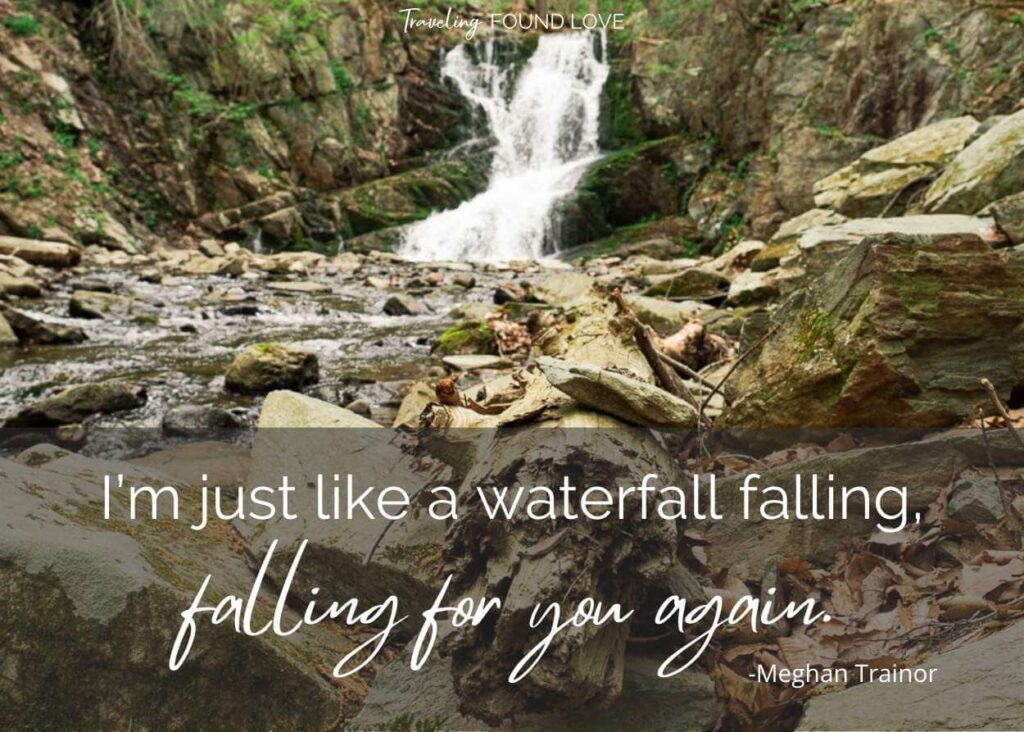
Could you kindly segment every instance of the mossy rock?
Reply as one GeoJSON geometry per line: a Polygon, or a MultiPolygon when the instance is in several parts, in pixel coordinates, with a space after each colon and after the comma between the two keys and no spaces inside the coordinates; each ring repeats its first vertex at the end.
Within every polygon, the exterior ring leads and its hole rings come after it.
{"type": "Polygon", "coordinates": [[[444,355],[463,354],[496,354],[497,350],[493,333],[485,320],[464,320],[450,327],[438,336],[433,349],[435,353],[444,355]]]}
{"type": "Polygon", "coordinates": [[[979,237],[971,234],[936,235],[931,237],[890,234],[867,238],[773,314],[774,333],[757,355],[734,374],[731,385],[735,397],[732,408],[723,415],[724,425],[750,427],[947,427],[964,423],[987,398],[978,381],[983,376],[991,380],[1004,400],[1024,384],[1024,252],[994,249],[979,237]]]}

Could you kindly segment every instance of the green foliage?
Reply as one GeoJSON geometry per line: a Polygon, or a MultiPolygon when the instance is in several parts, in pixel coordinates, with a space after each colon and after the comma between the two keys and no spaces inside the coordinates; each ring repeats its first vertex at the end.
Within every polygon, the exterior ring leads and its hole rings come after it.
{"type": "Polygon", "coordinates": [[[36,35],[41,32],[41,26],[34,16],[26,13],[12,16],[6,18],[2,21],[3,25],[15,35],[21,37],[26,37],[36,35]]]}
{"type": "Polygon", "coordinates": [[[338,62],[332,62],[331,66],[331,70],[335,83],[338,92],[342,94],[347,93],[351,88],[353,84],[351,77],[344,65],[338,62]]]}
{"type": "Polygon", "coordinates": [[[23,138],[17,137],[14,141],[14,146],[12,150],[0,152],[0,171],[8,170],[19,166],[25,159],[22,151],[24,142],[23,138]]]}

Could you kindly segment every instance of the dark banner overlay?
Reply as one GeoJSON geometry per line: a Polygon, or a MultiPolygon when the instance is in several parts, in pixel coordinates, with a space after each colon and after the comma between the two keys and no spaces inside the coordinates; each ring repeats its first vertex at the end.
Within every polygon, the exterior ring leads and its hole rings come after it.
{"type": "Polygon", "coordinates": [[[262,429],[257,433],[202,433],[172,441],[147,431],[96,431],[73,451],[59,444],[68,435],[31,431],[0,432],[0,568],[2,572],[0,726],[105,727],[132,720],[138,728],[201,727],[208,719],[236,719],[239,728],[514,729],[907,728],[938,722],[948,728],[1000,728],[1001,703],[1020,705],[1024,641],[1020,518],[1024,505],[1024,452],[1008,431],[658,431],[526,428],[406,432],[383,429],[262,429]]]}

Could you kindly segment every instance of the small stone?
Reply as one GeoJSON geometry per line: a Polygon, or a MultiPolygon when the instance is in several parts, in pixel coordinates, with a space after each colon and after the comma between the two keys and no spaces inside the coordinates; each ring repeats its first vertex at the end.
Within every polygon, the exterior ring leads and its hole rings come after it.
{"type": "Polygon", "coordinates": [[[41,297],[42,293],[42,287],[34,280],[29,278],[12,276],[4,272],[0,272],[0,294],[11,296],[33,298],[41,297]]]}
{"type": "Polygon", "coordinates": [[[86,290],[76,290],[69,301],[69,315],[74,318],[93,319],[104,319],[112,315],[125,316],[131,309],[131,299],[109,293],[86,290]]]}
{"type": "Polygon", "coordinates": [[[502,305],[509,302],[524,302],[527,298],[527,294],[526,289],[517,283],[509,281],[499,283],[495,290],[493,298],[494,303],[498,305],[502,305]]]}
{"type": "Polygon", "coordinates": [[[216,240],[210,239],[205,239],[199,242],[198,250],[208,257],[223,257],[226,253],[224,248],[216,240]]]}
{"type": "Polygon", "coordinates": [[[184,405],[169,410],[163,417],[161,424],[163,432],[169,435],[188,436],[203,432],[214,431],[228,431],[240,429],[244,426],[243,422],[232,412],[210,405],[184,405]]]}
{"type": "Polygon", "coordinates": [[[409,295],[401,294],[396,294],[388,298],[383,307],[383,311],[387,314],[391,316],[422,315],[429,312],[428,308],[420,301],[409,295]]]}
{"type": "Polygon", "coordinates": [[[970,476],[959,481],[955,486],[949,502],[949,514],[957,520],[976,523],[994,523],[1003,517],[1004,511],[1000,489],[993,479],[981,476],[970,476]]]}
{"type": "Polygon", "coordinates": [[[476,279],[472,274],[464,273],[455,274],[452,279],[453,284],[454,284],[468,290],[474,288],[476,285],[476,279]]]}
{"type": "Polygon", "coordinates": [[[267,284],[267,289],[279,292],[301,294],[318,294],[331,292],[331,288],[322,283],[311,281],[300,281],[296,282],[272,282],[267,284]]]}
{"type": "Polygon", "coordinates": [[[502,368],[511,366],[511,363],[506,359],[497,355],[477,354],[468,354],[464,355],[455,355],[443,357],[442,362],[449,367],[459,371],[472,371],[486,369],[502,368]]]}
{"type": "Polygon", "coordinates": [[[354,413],[366,417],[370,417],[372,413],[372,409],[370,404],[367,400],[361,399],[356,399],[344,405],[344,408],[349,410],[354,413]]]}

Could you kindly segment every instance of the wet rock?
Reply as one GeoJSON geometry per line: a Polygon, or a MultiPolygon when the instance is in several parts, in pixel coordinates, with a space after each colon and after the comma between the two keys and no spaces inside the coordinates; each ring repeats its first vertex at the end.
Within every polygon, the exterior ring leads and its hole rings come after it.
{"type": "Polygon", "coordinates": [[[476,279],[472,274],[466,273],[458,273],[453,276],[452,283],[467,290],[472,289],[476,286],[476,279]]]}
{"type": "Polygon", "coordinates": [[[997,224],[1015,246],[1024,243],[1024,191],[997,201],[988,209],[994,217],[997,224]]]}
{"type": "Polygon", "coordinates": [[[225,376],[225,386],[228,390],[246,393],[259,393],[268,392],[274,389],[299,389],[315,383],[319,380],[319,366],[317,356],[311,352],[276,343],[264,343],[247,347],[234,359],[225,376]]]}
{"type": "Polygon", "coordinates": [[[351,724],[357,729],[377,729],[404,715],[420,720],[443,719],[447,729],[516,730],[520,732],[545,732],[558,729],[567,732],[616,732],[620,730],[644,730],[648,732],[671,732],[709,728],[715,721],[715,700],[713,684],[708,676],[696,670],[689,670],[669,679],[659,678],[657,669],[661,662],[654,654],[626,653],[621,694],[607,706],[600,708],[586,707],[566,713],[517,715],[514,722],[493,726],[461,714],[451,675],[451,662],[442,658],[431,658],[423,668],[415,672],[409,668],[409,652],[378,674],[362,709],[351,724]]]}
{"type": "Polygon", "coordinates": [[[0,296],[8,296],[32,298],[37,298],[42,296],[42,289],[38,282],[29,278],[12,276],[4,272],[0,271],[0,296]]]}
{"type": "Polygon", "coordinates": [[[509,302],[521,302],[526,301],[528,294],[525,287],[515,282],[508,281],[499,283],[495,290],[493,298],[493,302],[498,305],[502,305],[509,302]]]}
{"type": "Polygon", "coordinates": [[[657,387],[615,372],[542,356],[538,362],[545,376],[553,386],[587,407],[612,415],[632,424],[653,427],[688,427],[696,424],[697,414],[693,408],[681,399],[657,387]]]}
{"type": "Polygon", "coordinates": [[[799,242],[799,261],[809,275],[815,276],[829,270],[835,262],[867,237],[884,235],[905,236],[908,241],[912,238],[955,236],[977,236],[990,243],[1000,243],[1003,237],[990,218],[946,214],[942,215],[917,215],[888,218],[867,218],[850,220],[839,225],[810,229],[801,236],[799,242]]]}
{"type": "Polygon", "coordinates": [[[551,305],[562,306],[577,302],[587,297],[594,285],[594,280],[587,275],[576,272],[567,272],[552,274],[539,283],[531,286],[530,291],[531,296],[541,302],[551,305]]]}
{"type": "Polygon", "coordinates": [[[771,322],[779,327],[756,356],[735,371],[731,385],[739,397],[723,417],[732,426],[897,426],[938,427],[954,425],[972,417],[976,405],[986,399],[978,378],[987,375],[1005,401],[1013,388],[1024,382],[1024,352],[1018,332],[1024,322],[1024,253],[1009,249],[995,250],[975,234],[920,236],[888,234],[867,239],[777,311],[771,322]]]}
{"type": "Polygon", "coordinates": [[[31,264],[57,268],[63,268],[72,267],[78,264],[81,258],[81,252],[80,248],[64,243],[28,239],[6,236],[0,236],[0,254],[13,255],[31,264]]]}
{"type": "Polygon", "coordinates": [[[927,190],[923,204],[924,210],[935,213],[976,213],[989,203],[1024,189],[1024,109],[1002,119],[964,149],[947,167],[945,171],[927,190]]]}
{"type": "Polygon", "coordinates": [[[450,355],[455,354],[490,354],[498,352],[494,334],[486,320],[464,320],[450,327],[440,334],[435,342],[433,350],[438,353],[450,355]]]}
{"type": "Polygon", "coordinates": [[[917,692],[909,693],[907,683],[865,683],[842,691],[820,695],[811,699],[799,726],[799,730],[814,731],[855,729],[886,729],[910,726],[919,730],[983,729],[1024,729],[1024,714],[1020,702],[1021,677],[1019,660],[1024,652],[1024,629],[1017,623],[982,639],[969,642],[956,649],[932,656],[917,668],[935,669],[931,682],[911,685],[917,692]]]}
{"type": "Polygon", "coordinates": [[[388,298],[383,307],[383,312],[391,316],[423,315],[429,313],[429,310],[423,302],[410,295],[402,294],[395,294],[388,298]]]}
{"type": "Polygon", "coordinates": [[[103,319],[113,316],[122,317],[130,314],[133,302],[131,298],[102,292],[86,290],[75,290],[69,302],[69,315],[76,318],[93,319],[103,319]]]}
{"type": "Polygon", "coordinates": [[[169,409],[164,415],[161,422],[162,431],[166,434],[177,436],[195,436],[204,432],[231,431],[241,429],[244,425],[244,421],[230,411],[209,405],[185,405],[169,409]]]}
{"type": "Polygon", "coordinates": [[[815,207],[830,208],[848,216],[861,217],[903,213],[911,196],[934,178],[944,165],[960,152],[979,126],[973,117],[965,116],[949,119],[921,128],[865,153],[854,163],[819,181],[814,185],[815,207]]]}
{"type": "Polygon", "coordinates": [[[732,306],[740,306],[765,303],[776,299],[779,295],[779,291],[772,273],[748,271],[736,275],[730,285],[725,304],[732,306]]]}
{"type": "Polygon", "coordinates": [[[146,389],[140,385],[122,381],[107,381],[69,386],[53,396],[42,399],[24,408],[5,421],[5,428],[46,428],[78,423],[95,414],[109,414],[139,408],[145,404],[147,397],[146,389]]]}
{"type": "Polygon", "coordinates": [[[46,345],[79,343],[87,339],[85,333],[78,327],[49,322],[34,314],[7,306],[0,303],[0,313],[5,319],[23,344],[35,344],[46,345]]]}
{"type": "Polygon", "coordinates": [[[668,335],[676,332],[690,321],[702,312],[713,309],[709,305],[696,301],[681,301],[677,302],[663,299],[643,296],[630,296],[625,299],[641,322],[651,326],[661,335],[668,335]]]}
{"type": "Polygon", "coordinates": [[[956,483],[949,502],[948,511],[953,518],[961,521],[979,523],[995,523],[1005,515],[1000,487],[992,478],[974,475],[962,479],[956,483]]]}
{"type": "Polygon", "coordinates": [[[680,299],[698,299],[714,297],[725,293],[730,285],[730,279],[720,273],[705,268],[695,267],[674,275],[653,276],[649,278],[653,284],[643,293],[649,297],[661,296],[680,299]]]}

